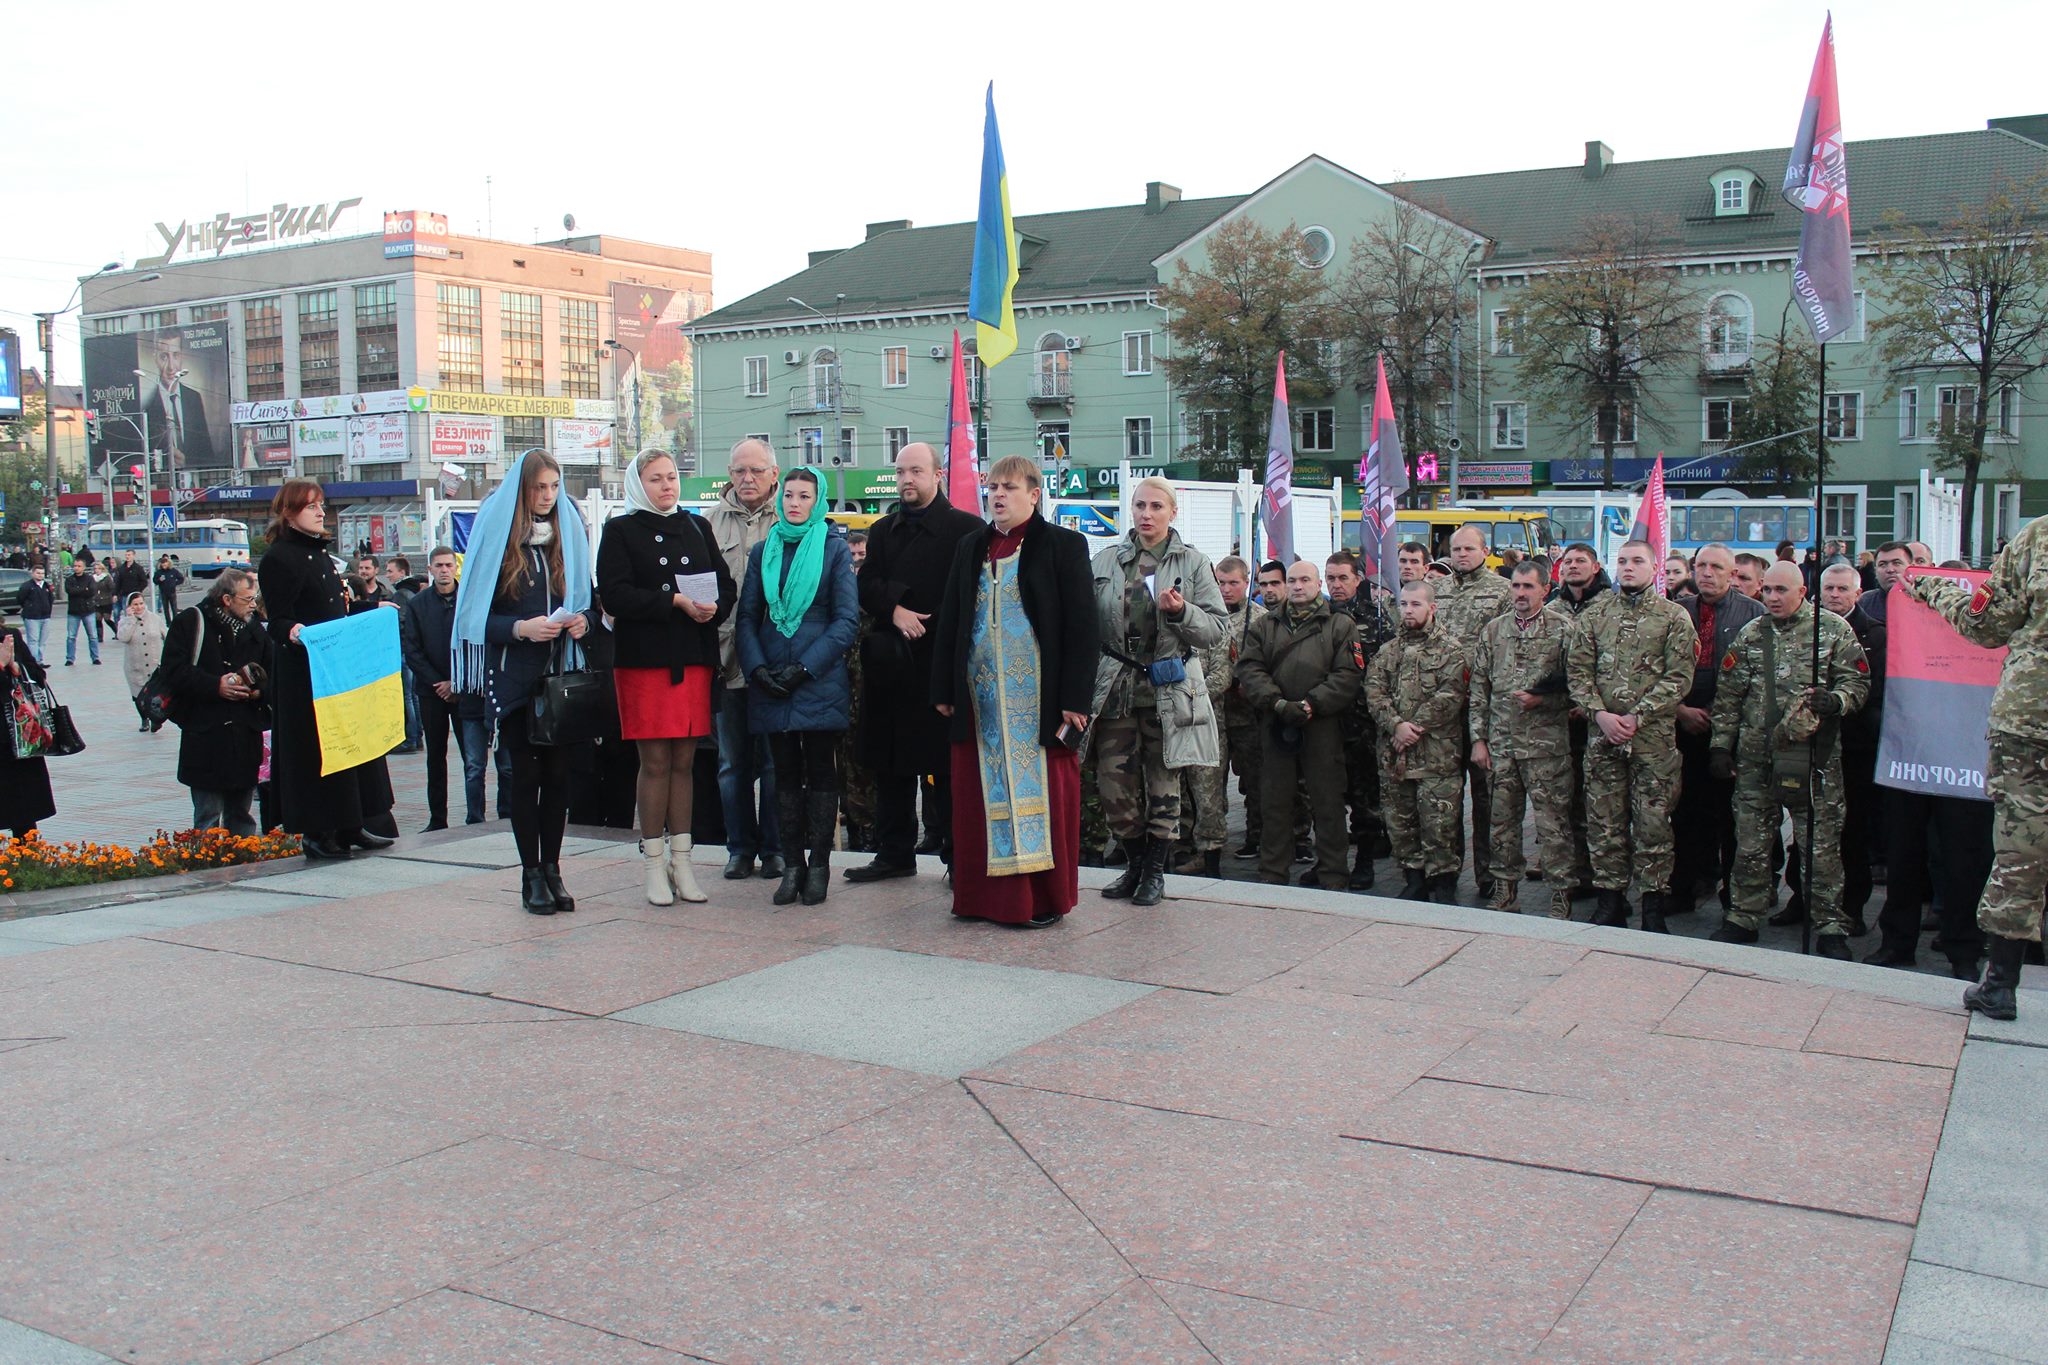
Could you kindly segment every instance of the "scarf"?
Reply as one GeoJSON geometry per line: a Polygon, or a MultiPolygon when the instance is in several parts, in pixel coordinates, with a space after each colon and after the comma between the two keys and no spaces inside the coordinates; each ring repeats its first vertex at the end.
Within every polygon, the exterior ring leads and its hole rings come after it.
{"type": "MultiPolygon", "coordinates": [[[[477,568],[459,579],[451,645],[453,686],[460,693],[482,693],[486,664],[486,633],[502,564],[517,509],[522,467],[528,452],[523,452],[507,471],[502,482],[482,501],[475,514],[465,552],[465,562],[477,568]]],[[[556,501],[556,522],[562,532],[562,553],[565,583],[562,605],[576,611],[587,611],[591,602],[592,569],[589,537],[580,510],[572,498],[564,495],[556,501]]],[[[582,648],[565,634],[557,639],[565,646],[564,667],[572,670],[582,665],[582,648]]]]}
{"type": "MultiPolygon", "coordinates": [[[[776,520],[762,546],[762,584],[769,620],[785,638],[793,638],[816,597],[822,574],[829,524],[822,495],[803,524],[788,523],[778,491],[776,520]],[[789,563],[786,576],[782,570],[786,559],[789,563]]],[[[814,484],[822,491],[822,478],[814,484]]],[[[808,472],[817,478],[817,471],[811,468],[808,472]]]]}
{"type": "Polygon", "coordinates": [[[640,471],[643,463],[651,458],[675,459],[668,451],[655,448],[641,450],[629,463],[624,474],[624,496],[630,510],[647,513],[656,517],[667,518],[682,510],[680,500],[666,512],[661,511],[649,498],[640,480],[640,471]]]}

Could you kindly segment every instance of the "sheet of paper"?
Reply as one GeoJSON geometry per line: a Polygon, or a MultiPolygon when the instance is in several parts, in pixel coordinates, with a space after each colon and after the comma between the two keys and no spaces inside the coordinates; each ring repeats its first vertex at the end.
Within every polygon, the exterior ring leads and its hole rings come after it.
{"type": "Polygon", "coordinates": [[[675,575],[676,591],[693,602],[715,606],[718,600],[718,592],[716,574],[707,573],[679,573],[675,575]]]}
{"type": "Polygon", "coordinates": [[[562,605],[554,610],[547,619],[557,623],[565,623],[583,613],[562,605]]]}
{"type": "Polygon", "coordinates": [[[1154,574],[1147,574],[1144,579],[1145,585],[1149,595],[1157,598],[1157,588],[1154,574]]]}

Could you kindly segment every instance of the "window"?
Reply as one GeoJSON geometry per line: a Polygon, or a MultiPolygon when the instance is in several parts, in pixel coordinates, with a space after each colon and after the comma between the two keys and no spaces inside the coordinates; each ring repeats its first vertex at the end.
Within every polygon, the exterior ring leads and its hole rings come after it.
{"type": "Polygon", "coordinates": [[[1527,404],[1520,402],[1497,402],[1492,405],[1493,422],[1492,435],[1492,448],[1498,450],[1517,450],[1527,448],[1527,404]]]}
{"type": "Polygon", "coordinates": [[[1307,452],[1326,452],[1335,451],[1334,410],[1325,408],[1301,409],[1297,415],[1297,449],[1307,452]]]}
{"type": "Polygon", "coordinates": [[[1124,422],[1125,442],[1125,457],[1132,462],[1149,462],[1153,457],[1153,418],[1145,417],[1127,417],[1124,422]]]}
{"type": "Polygon", "coordinates": [[[1853,552],[1861,538],[1860,514],[1861,494],[1854,492],[1823,493],[1822,502],[1823,520],[1822,539],[1840,539],[1847,543],[1853,552]]]}
{"type": "Polygon", "coordinates": [[[1068,422],[1039,422],[1036,428],[1041,460],[1041,467],[1045,469],[1058,469],[1067,458],[1070,450],[1070,428],[1068,422]]]}
{"type": "Polygon", "coordinates": [[[1636,412],[1632,399],[1624,399],[1603,406],[1596,412],[1595,431],[1595,444],[1603,446],[1611,439],[1616,445],[1633,445],[1636,441],[1636,412]]]}
{"type": "Polygon", "coordinates": [[[851,467],[857,463],[858,441],[858,430],[854,427],[842,426],[839,430],[838,452],[839,464],[851,467]]]}
{"type": "Polygon", "coordinates": [[[768,356],[748,356],[743,359],[744,385],[745,397],[765,397],[768,393],[768,356]]]}
{"type": "Polygon", "coordinates": [[[1725,398],[1707,398],[1703,402],[1702,440],[1709,443],[1725,443],[1732,439],[1733,428],[1747,406],[1743,399],[1725,398]]]}
{"type": "Polygon", "coordinates": [[[1856,441],[1863,439],[1860,420],[1862,397],[1861,392],[1836,392],[1826,394],[1824,400],[1824,435],[1827,440],[1856,441]]]}
{"type": "Polygon", "coordinates": [[[814,409],[829,410],[837,408],[841,401],[841,376],[839,359],[835,348],[821,347],[813,352],[810,362],[810,400],[814,409]]]}
{"type": "Polygon", "coordinates": [[[243,301],[246,394],[249,401],[275,400],[285,397],[281,300],[274,296],[243,301]]]}
{"type": "Polygon", "coordinates": [[[822,464],[823,441],[824,431],[822,427],[814,426],[799,428],[799,463],[815,466],[822,464]]]}
{"type": "Polygon", "coordinates": [[[909,427],[885,427],[885,445],[888,459],[892,465],[905,446],[910,444],[909,427]]]}
{"type": "Polygon", "coordinates": [[[2008,485],[1995,488],[1993,492],[1993,506],[1991,520],[1992,542],[1990,549],[1994,552],[2010,542],[2019,531],[2020,487],[2008,485]]]}
{"type": "Polygon", "coordinates": [[[1148,331],[1123,332],[1122,339],[1123,371],[1125,375],[1148,375],[1152,373],[1152,333],[1148,331]]]}
{"type": "Polygon", "coordinates": [[[1919,391],[1916,385],[1900,388],[1898,395],[1898,435],[1901,442],[1908,442],[1926,439],[1920,428],[1919,411],[1919,391]]]}
{"type": "Polygon", "coordinates": [[[123,334],[128,331],[129,318],[124,314],[110,317],[98,317],[91,319],[91,327],[92,335],[98,336],[123,334]]]}
{"type": "Polygon", "coordinates": [[[397,388],[399,377],[397,334],[397,303],[394,283],[384,283],[354,286],[356,347],[356,381],[359,391],[369,392],[397,388]]]}
{"type": "Polygon", "coordinates": [[[1318,270],[1327,265],[1334,256],[1335,250],[1334,237],[1328,229],[1320,226],[1311,226],[1299,231],[1296,244],[1296,255],[1299,262],[1305,267],[1318,270]]]}
{"type": "Polygon", "coordinates": [[[1894,492],[1892,539],[1903,540],[1918,538],[1917,489],[1898,486],[1894,492]]]}
{"type": "Polygon", "coordinates": [[[1214,454],[1227,454],[1230,442],[1227,415],[1220,410],[1204,410],[1196,412],[1196,443],[1199,449],[1214,454]]]}
{"type": "Polygon", "coordinates": [[[163,310],[142,312],[138,317],[138,329],[142,331],[153,331],[175,327],[177,323],[177,310],[172,308],[163,310]]]}
{"type": "Polygon", "coordinates": [[[2019,410],[2015,390],[2009,385],[1999,388],[1992,423],[1988,435],[1991,440],[2015,440],[2018,436],[2019,410]]]}
{"type": "Polygon", "coordinates": [[[547,445],[546,419],[539,417],[505,417],[503,421],[503,450],[509,462],[509,458],[528,449],[543,448],[547,445]]]}
{"type": "Polygon", "coordinates": [[[1309,342],[1316,363],[1326,376],[1335,378],[1341,370],[1342,346],[1339,341],[1315,340],[1309,342]]]}
{"type": "Polygon", "coordinates": [[[886,346],[882,350],[884,387],[901,388],[908,386],[908,348],[904,346],[886,346]]]}
{"type": "Polygon", "coordinates": [[[1748,212],[1748,196],[1749,182],[1746,177],[1735,176],[1722,179],[1718,185],[1717,206],[1717,215],[1743,214],[1748,212]]]}
{"type": "Polygon", "coordinates": [[[1512,356],[1516,354],[1520,330],[1520,320],[1516,310],[1503,308],[1492,310],[1492,352],[1497,355],[1512,356]]]}
{"type": "Polygon", "coordinates": [[[1852,326],[1845,332],[1833,340],[1837,343],[1860,343],[1866,341],[1866,295],[1864,290],[1854,290],[1854,320],[1852,326]]]}
{"type": "Polygon", "coordinates": [[[437,284],[438,365],[440,387],[463,392],[483,392],[481,289],[477,286],[437,284]]]}
{"type": "Polygon", "coordinates": [[[977,341],[970,339],[963,342],[961,347],[966,375],[969,406],[978,405],[981,401],[986,370],[978,358],[977,341]]]}
{"type": "Polygon", "coordinates": [[[560,341],[563,374],[562,397],[596,399],[602,396],[598,361],[599,345],[598,302],[593,299],[564,298],[559,303],[560,341]]]}
{"type": "Polygon", "coordinates": [[[328,396],[340,394],[341,382],[338,331],[338,290],[328,289],[300,293],[297,297],[300,371],[299,389],[301,396],[328,396]]]}
{"type": "Polygon", "coordinates": [[[213,321],[226,321],[228,317],[228,304],[221,302],[193,304],[189,311],[191,321],[195,323],[213,321]]]}
{"type": "Polygon", "coordinates": [[[1739,294],[1725,293],[1715,297],[1710,303],[1705,320],[1705,348],[1708,368],[1732,368],[1748,364],[1751,356],[1753,311],[1748,300],[1739,294]]]}
{"type": "Polygon", "coordinates": [[[1943,385],[1936,388],[1938,430],[1943,434],[1960,427],[1966,430],[1976,420],[1977,390],[1975,386],[1957,385],[1943,385]]]}
{"type": "Polygon", "coordinates": [[[1039,338],[1036,349],[1036,368],[1033,378],[1032,398],[1067,399],[1072,398],[1071,377],[1071,354],[1067,349],[1064,335],[1058,332],[1048,332],[1039,338]]]}
{"type": "MultiPolygon", "coordinates": [[[[1434,403],[1432,414],[1435,425],[1431,435],[1438,444],[1457,436],[1453,413],[1453,405],[1447,401],[1434,403]]],[[[1370,408],[1366,407],[1362,413],[1361,425],[1366,434],[1362,443],[1369,445],[1372,438],[1370,408]]]]}
{"type": "Polygon", "coordinates": [[[501,332],[503,391],[508,394],[541,395],[545,393],[542,347],[542,298],[538,293],[501,292],[501,332]]]}

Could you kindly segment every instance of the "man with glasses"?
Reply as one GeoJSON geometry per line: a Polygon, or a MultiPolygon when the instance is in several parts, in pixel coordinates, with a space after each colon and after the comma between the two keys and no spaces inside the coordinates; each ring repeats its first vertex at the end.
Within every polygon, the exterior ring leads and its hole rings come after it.
{"type": "MultiPolygon", "coordinates": [[[[719,785],[729,856],[723,875],[731,880],[745,879],[757,871],[765,879],[778,879],[784,874],[775,821],[775,784],[765,736],[749,733],[745,681],[738,661],[734,619],[728,618],[719,628],[724,703],[718,710],[719,785]]],[[[729,455],[728,484],[707,517],[734,582],[745,581],[750,552],[764,541],[775,522],[779,469],[774,451],[764,440],[748,436],[734,445],[729,455]]]]}
{"type": "Polygon", "coordinates": [[[163,664],[181,734],[177,778],[192,791],[194,829],[224,828],[236,836],[260,833],[250,808],[263,755],[263,734],[270,724],[268,672],[273,659],[269,634],[252,621],[258,597],[256,576],[241,570],[224,569],[199,605],[179,614],[164,638],[163,664]]]}

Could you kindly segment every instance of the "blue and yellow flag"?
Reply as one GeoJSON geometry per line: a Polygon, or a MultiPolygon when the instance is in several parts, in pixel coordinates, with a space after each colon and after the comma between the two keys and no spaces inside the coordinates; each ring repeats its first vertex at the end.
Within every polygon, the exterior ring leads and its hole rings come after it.
{"type": "Polygon", "coordinates": [[[982,169],[968,312],[977,325],[977,357],[983,365],[991,368],[1014,352],[1019,344],[1013,298],[1019,267],[1006,170],[999,136],[991,82],[988,86],[982,169]]]}
{"type": "Polygon", "coordinates": [[[302,628],[299,641],[307,650],[323,776],[352,768],[388,753],[405,739],[398,612],[381,608],[302,628]]]}

